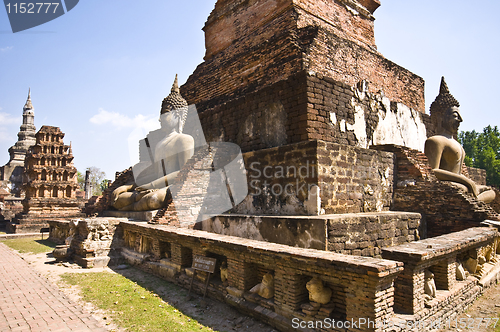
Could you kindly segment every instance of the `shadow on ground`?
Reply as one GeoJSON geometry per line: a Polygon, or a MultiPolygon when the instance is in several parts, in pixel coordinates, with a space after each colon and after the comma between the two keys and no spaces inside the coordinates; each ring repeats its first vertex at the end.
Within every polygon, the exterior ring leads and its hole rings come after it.
{"type": "Polygon", "coordinates": [[[132,267],[124,269],[118,269],[115,267],[109,267],[115,272],[136,283],[140,286],[158,295],[161,299],[181,312],[202,324],[216,331],[232,331],[265,332],[276,331],[270,326],[240,313],[236,309],[207,297],[203,300],[202,295],[191,292],[189,299],[187,290],[175,284],[132,267]]]}

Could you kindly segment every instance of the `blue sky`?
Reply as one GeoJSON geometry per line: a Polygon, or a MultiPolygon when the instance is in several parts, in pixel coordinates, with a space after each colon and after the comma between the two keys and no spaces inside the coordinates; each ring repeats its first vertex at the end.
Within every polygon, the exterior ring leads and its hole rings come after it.
{"type": "MultiPolygon", "coordinates": [[[[72,142],[76,168],[82,171],[91,166],[99,167],[113,180],[115,171],[120,171],[131,165],[128,138],[135,126],[151,127],[156,126],[162,99],[169,93],[175,74],[179,73],[179,79],[182,84],[203,60],[204,50],[204,34],[201,30],[216,0],[189,0],[179,1],[149,0],[144,2],[125,0],[83,0],[71,11],[55,20],[24,32],[12,34],[5,10],[0,8],[0,166],[9,160],[7,149],[15,143],[28,90],[31,86],[37,130],[43,125],[59,126],[66,134],[65,143],[72,142]]],[[[461,102],[464,121],[461,130],[479,130],[488,125],[500,125],[496,80],[500,75],[500,68],[497,61],[500,50],[500,20],[495,16],[500,9],[500,3],[496,0],[463,1],[459,0],[381,0],[382,5],[375,13],[375,29],[378,48],[384,56],[426,79],[426,109],[437,95],[441,76],[445,75],[452,94],[461,102]]]]}

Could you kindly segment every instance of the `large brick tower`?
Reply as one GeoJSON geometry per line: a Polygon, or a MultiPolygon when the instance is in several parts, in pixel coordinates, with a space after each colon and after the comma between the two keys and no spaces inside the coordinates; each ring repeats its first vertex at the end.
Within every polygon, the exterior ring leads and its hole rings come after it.
{"type": "Polygon", "coordinates": [[[388,211],[392,203],[394,172],[393,154],[368,149],[371,145],[394,144],[423,151],[430,120],[424,109],[424,82],[422,78],[388,60],[377,51],[374,38],[374,13],[381,3],[376,0],[218,0],[204,27],[206,44],[205,62],[201,63],[180,90],[189,103],[196,105],[207,142],[220,141],[236,143],[244,153],[250,195],[232,211],[245,215],[310,215],[388,211]],[[315,185],[321,189],[319,195],[312,190],[315,185]]]}
{"type": "Polygon", "coordinates": [[[208,141],[219,140],[229,141],[239,144],[244,152],[316,139],[360,147],[391,143],[422,149],[426,136],[426,123],[423,79],[383,57],[377,50],[374,37],[374,12],[380,5],[379,0],[219,0],[204,27],[206,43],[205,62],[199,65],[180,91],[190,104],[196,104],[208,141]]]}

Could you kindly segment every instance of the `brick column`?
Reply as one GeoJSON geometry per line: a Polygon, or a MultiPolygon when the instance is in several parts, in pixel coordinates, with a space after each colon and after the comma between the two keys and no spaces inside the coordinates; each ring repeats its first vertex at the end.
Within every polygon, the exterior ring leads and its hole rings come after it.
{"type": "Polygon", "coordinates": [[[192,252],[187,248],[180,245],[176,243],[172,243],[171,246],[172,261],[182,267],[191,267],[192,263],[192,252]]]}
{"type": "Polygon", "coordinates": [[[140,252],[142,237],[143,236],[139,233],[136,233],[135,242],[133,249],[137,252],[140,252]]]}
{"type": "Polygon", "coordinates": [[[394,313],[393,307],[394,305],[394,295],[395,291],[394,282],[394,277],[381,278],[368,276],[353,275],[349,284],[346,288],[346,321],[354,322],[358,322],[357,328],[353,327],[349,328],[348,331],[370,331],[383,332],[384,322],[390,320],[394,313]]]}
{"type": "Polygon", "coordinates": [[[153,257],[153,259],[158,260],[162,259],[161,258],[160,241],[156,238],[152,238],[151,243],[151,253],[153,257]]]}
{"type": "Polygon", "coordinates": [[[296,274],[296,271],[291,269],[287,269],[279,264],[277,264],[275,272],[275,277],[274,281],[275,285],[275,294],[274,298],[275,304],[279,305],[282,310],[290,313],[299,309],[301,304],[308,301],[308,292],[306,288],[306,284],[312,277],[296,274]]]}
{"type": "Polygon", "coordinates": [[[227,257],[228,278],[228,282],[230,287],[236,288],[242,291],[246,291],[245,274],[245,262],[236,258],[231,258],[227,257]]]}
{"type": "Polygon", "coordinates": [[[440,261],[439,263],[432,266],[431,270],[434,274],[434,278],[437,289],[444,290],[449,290],[453,287],[456,282],[456,256],[452,256],[440,261]]]}
{"type": "Polygon", "coordinates": [[[396,278],[395,285],[395,309],[410,314],[414,314],[423,309],[424,307],[424,270],[422,267],[406,265],[403,272],[396,278]]]}

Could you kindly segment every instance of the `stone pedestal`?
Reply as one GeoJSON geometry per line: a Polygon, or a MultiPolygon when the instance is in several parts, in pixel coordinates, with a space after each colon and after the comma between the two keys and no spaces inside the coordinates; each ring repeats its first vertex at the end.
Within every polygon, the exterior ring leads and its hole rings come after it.
{"type": "Polygon", "coordinates": [[[123,247],[123,242],[121,232],[118,226],[120,222],[127,221],[127,219],[113,218],[90,218],[86,219],[76,219],[69,221],[50,221],[50,232],[49,239],[54,242],[59,243],[63,243],[68,242],[73,252],[73,260],[81,266],[86,268],[103,267],[110,265],[118,265],[122,260],[120,254],[121,247],[123,247]]]}
{"type": "Polygon", "coordinates": [[[75,234],[71,243],[71,247],[75,253],[73,257],[76,263],[85,268],[100,267],[104,267],[110,265],[117,265],[122,260],[119,252],[122,245],[122,241],[120,241],[120,236],[115,236],[118,224],[127,219],[111,218],[94,218],[92,219],[85,219],[78,222],[75,234]]]}

